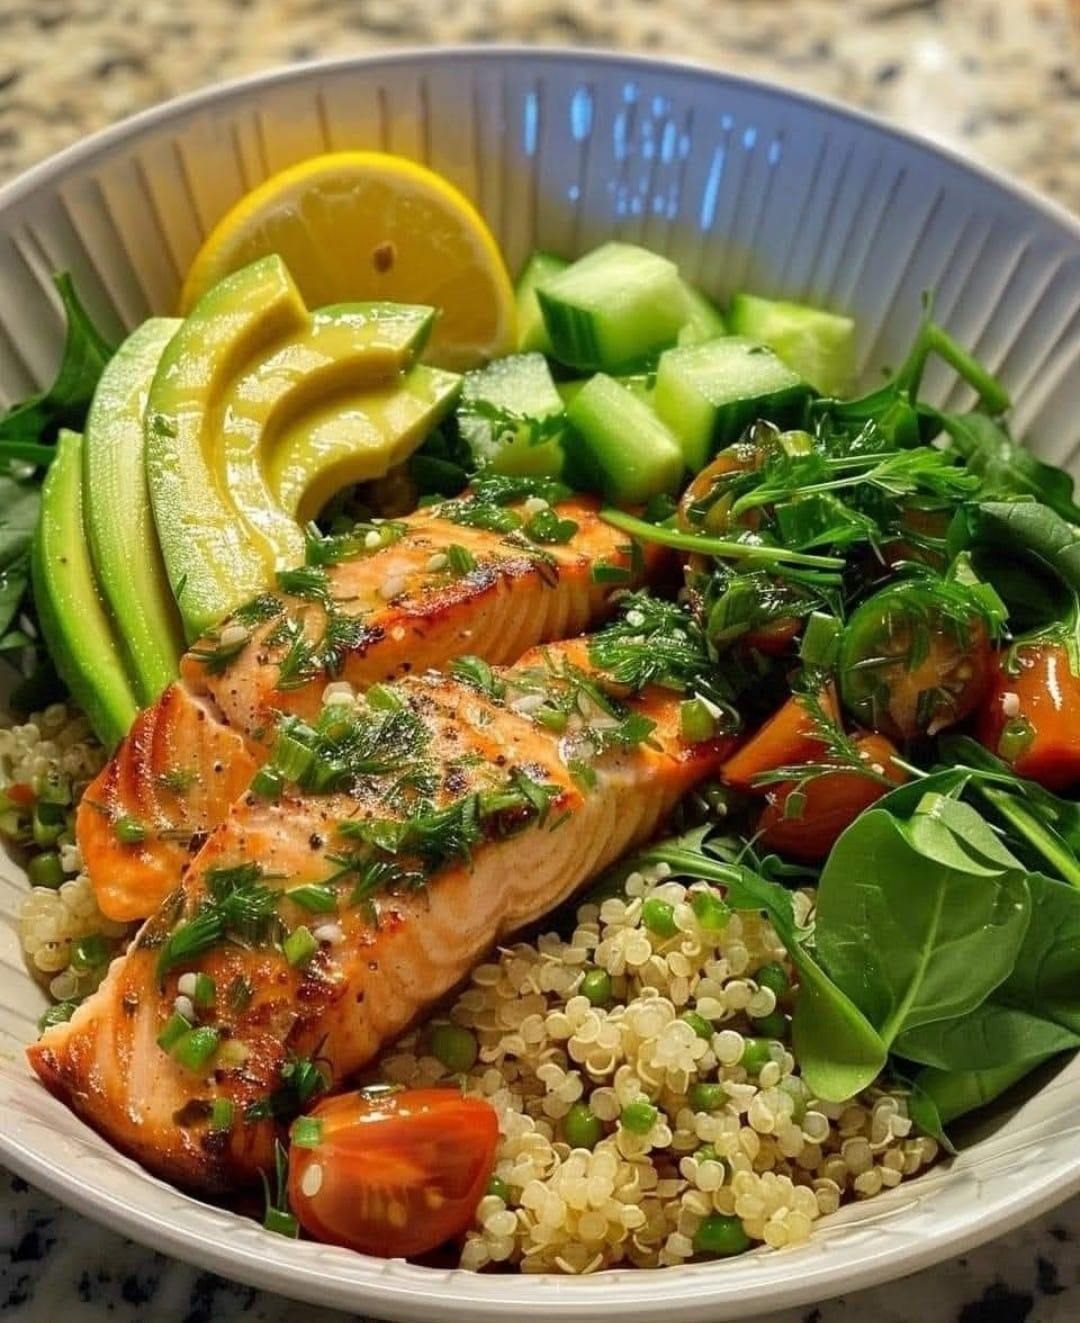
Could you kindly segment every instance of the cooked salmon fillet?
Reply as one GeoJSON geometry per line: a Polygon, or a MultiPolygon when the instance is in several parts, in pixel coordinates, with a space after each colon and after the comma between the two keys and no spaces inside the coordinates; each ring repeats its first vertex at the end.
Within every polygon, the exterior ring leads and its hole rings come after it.
{"type": "Polygon", "coordinates": [[[497,942],[547,913],[624,852],[651,837],[679,797],[722,763],[730,742],[685,743],[680,735],[679,694],[654,686],[620,703],[597,688],[585,640],[530,651],[515,667],[496,672],[471,661],[450,677],[434,673],[409,676],[361,701],[328,705],[317,726],[288,722],[268,768],[289,767],[300,780],[275,799],[247,791],[196,856],[180,888],[171,895],[68,1023],[49,1029],[28,1055],[45,1084],[101,1133],[155,1173],[188,1187],[220,1191],[246,1184],[271,1162],[277,1123],[298,1111],[316,1067],[326,1088],[338,1088],[460,981],[497,942]],[[178,1007],[198,1024],[168,1052],[158,1037],[176,1032],[178,1007]],[[198,974],[208,976],[198,1010],[186,999],[198,974]],[[189,1054],[200,1041],[210,1055],[189,1054]]]}
{"type": "MultiPolygon", "coordinates": [[[[631,555],[626,535],[600,520],[595,502],[579,497],[554,506],[566,542],[533,542],[521,531],[498,531],[454,521],[470,517],[468,499],[430,508],[369,530],[370,543],[333,564],[281,574],[279,591],[265,593],[192,648],[182,661],[181,679],[140,715],[127,739],[89,788],[78,810],[77,837],[99,906],[108,918],[124,922],[147,917],[177,884],[187,864],[263,760],[279,712],[310,716],[318,711],[327,682],[345,681],[360,689],[402,674],[434,668],[467,651],[494,663],[510,663],[533,644],[576,635],[603,616],[613,589],[636,585],[655,562],[655,552],[631,555]],[[598,582],[591,572],[597,563],[611,568],[598,582]],[[120,822],[137,826],[117,834],[120,822]]],[[[529,506],[498,507],[527,523],[529,506]]]]}

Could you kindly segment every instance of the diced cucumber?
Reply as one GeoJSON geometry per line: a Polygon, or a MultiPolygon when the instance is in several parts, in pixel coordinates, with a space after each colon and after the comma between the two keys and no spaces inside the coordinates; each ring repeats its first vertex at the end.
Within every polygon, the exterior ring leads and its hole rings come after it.
{"type": "Polygon", "coordinates": [[[622,503],[640,502],[657,493],[674,491],[684,470],[683,454],[677,441],[648,405],[612,377],[598,373],[579,390],[566,411],[572,427],[566,441],[569,459],[576,461],[580,472],[591,477],[610,500],[622,503]]]}
{"type": "Polygon", "coordinates": [[[795,302],[771,300],[740,292],[733,296],[728,313],[732,333],[749,337],[771,347],[783,361],[819,392],[829,396],[843,396],[849,392],[853,384],[855,361],[855,324],[852,319],[795,302]]]}
{"type": "Polygon", "coordinates": [[[536,293],[556,359],[576,369],[612,371],[634,367],[653,352],[673,343],[687,316],[685,289],[674,263],[640,247],[614,241],[605,244],[537,285],[536,293]]]}
{"type": "Polygon", "coordinates": [[[574,378],[556,382],[556,389],[564,405],[568,408],[581,390],[588,382],[589,378],[574,378]]]}
{"type": "Polygon", "coordinates": [[[728,329],[724,318],[719,309],[697,288],[684,283],[684,294],[689,315],[677,335],[677,345],[695,345],[725,335],[728,329]]]}
{"type": "Polygon", "coordinates": [[[693,473],[701,470],[718,448],[736,441],[748,424],[762,417],[782,425],[796,421],[808,393],[808,385],[769,348],[744,337],[728,336],[697,345],[670,349],[660,357],[654,394],[655,411],[680,441],[687,466],[693,473]]]}
{"type": "Polygon", "coordinates": [[[478,467],[516,476],[559,476],[563,466],[563,452],[559,437],[565,422],[564,405],[544,356],[537,351],[498,359],[483,368],[465,375],[458,415],[459,431],[472,451],[478,467]]]}
{"type": "Polygon", "coordinates": [[[530,257],[520,275],[515,290],[517,321],[517,344],[521,352],[537,351],[551,353],[551,344],[535,292],[538,284],[566,268],[569,264],[566,260],[542,251],[536,251],[530,257]]]}

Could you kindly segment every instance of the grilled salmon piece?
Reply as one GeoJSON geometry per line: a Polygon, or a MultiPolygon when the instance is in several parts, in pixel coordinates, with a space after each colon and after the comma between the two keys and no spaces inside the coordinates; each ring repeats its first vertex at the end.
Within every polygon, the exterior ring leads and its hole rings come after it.
{"type": "MultiPolygon", "coordinates": [[[[613,589],[635,585],[657,563],[654,551],[631,555],[626,535],[600,520],[595,501],[575,498],[552,507],[567,541],[549,544],[533,542],[522,532],[471,526],[446,516],[470,518],[468,500],[427,509],[369,531],[374,547],[322,567],[308,567],[279,575],[281,591],[267,592],[190,650],[181,663],[181,680],[138,717],[132,732],[89,789],[78,811],[76,836],[102,912],[118,922],[146,918],[177,883],[192,852],[220,821],[264,757],[281,711],[311,717],[319,710],[328,680],[341,680],[363,689],[376,682],[438,666],[465,652],[495,663],[509,663],[534,644],[577,634],[604,616],[613,589]],[[596,582],[591,570],[599,562],[612,567],[607,581],[596,582]],[[127,819],[144,838],[134,843],[118,824],[127,819]]],[[[516,509],[498,506],[494,523],[516,509]]]]}
{"type": "Polygon", "coordinates": [[[376,693],[378,704],[329,705],[319,722],[322,734],[297,721],[287,728],[269,766],[289,765],[300,780],[276,800],[247,792],[205,844],[183,881],[68,1024],[53,1027],[29,1051],[30,1061],[47,1086],[99,1131],[154,1172],[185,1186],[219,1191],[249,1183],[271,1160],[277,1122],[298,1112],[316,1084],[336,1089],[460,981],[497,941],[546,914],[628,849],[652,837],[678,798],[721,764],[731,742],[684,743],[679,733],[679,695],[654,686],[624,703],[609,700],[595,685],[584,640],[534,651],[505,672],[472,666],[473,684],[435,674],[408,677],[376,693]],[[185,1026],[172,1018],[178,1007],[199,1023],[167,1051],[160,1045],[185,1026]],[[188,1000],[198,975],[202,995],[197,1009],[188,1000]]]}

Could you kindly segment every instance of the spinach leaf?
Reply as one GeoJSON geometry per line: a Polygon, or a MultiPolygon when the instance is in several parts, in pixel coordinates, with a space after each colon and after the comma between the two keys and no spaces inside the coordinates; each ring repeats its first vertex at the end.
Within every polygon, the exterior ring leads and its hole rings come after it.
{"type": "Polygon", "coordinates": [[[893,1046],[899,1056],[924,1065],[952,1071],[981,1071],[1041,1060],[1058,1053],[1080,1047],[1080,1034],[1041,1016],[990,999],[963,1017],[926,1024],[901,1034],[893,1046]]]}
{"type": "Polygon", "coordinates": [[[1072,523],[1080,523],[1080,507],[1075,503],[1073,479],[1064,470],[1041,461],[1021,443],[1012,438],[1005,427],[984,413],[973,412],[965,414],[936,414],[937,419],[950,438],[953,446],[965,458],[968,470],[980,478],[982,496],[987,497],[1032,496],[1072,523]]]}
{"type": "Polygon", "coordinates": [[[823,869],[818,894],[815,946],[827,975],[852,999],[889,1046],[907,1029],[970,1012],[1011,974],[1029,919],[1031,903],[1024,871],[981,818],[967,807],[940,794],[924,795],[907,821],[880,807],[865,812],[841,835],[823,869]]]}
{"type": "MultiPolygon", "coordinates": [[[[51,442],[61,427],[81,427],[98,380],[114,349],[93,324],[77,298],[69,273],[53,276],[67,320],[65,344],[55,380],[49,389],[31,397],[8,412],[0,421],[0,460],[29,457],[18,452],[21,446],[51,442]]],[[[41,455],[40,459],[47,464],[49,456],[41,455]]]]}
{"type": "Polygon", "coordinates": [[[908,1110],[917,1127],[944,1144],[951,1153],[956,1151],[944,1132],[944,1125],[991,1102],[1033,1070],[1047,1057],[981,1071],[945,1071],[934,1068],[925,1068],[916,1075],[908,1110]]]}
{"type": "Polygon", "coordinates": [[[993,501],[961,505],[947,530],[947,548],[953,557],[965,550],[972,550],[975,567],[980,577],[991,583],[1008,606],[1014,633],[1073,620],[1080,591],[1080,532],[1048,506],[1032,500],[993,501]]]}
{"type": "Polygon", "coordinates": [[[1044,1017],[1080,1035],[1080,891],[1039,874],[1029,874],[1028,885],[1032,900],[1032,915],[1013,973],[994,993],[994,1000],[1044,1017]]]}

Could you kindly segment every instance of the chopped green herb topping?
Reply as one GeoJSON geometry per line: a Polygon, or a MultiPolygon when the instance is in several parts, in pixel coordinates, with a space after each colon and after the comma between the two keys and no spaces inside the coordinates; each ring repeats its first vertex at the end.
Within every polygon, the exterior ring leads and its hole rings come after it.
{"type": "Polygon", "coordinates": [[[227,938],[246,946],[262,945],[276,937],[280,926],[277,917],[278,892],[261,884],[263,869],[258,863],[250,862],[232,867],[209,868],[203,874],[207,895],[194,915],[174,928],[160,950],[157,962],[157,974],[159,978],[178,966],[193,961],[227,938]]]}
{"type": "Polygon", "coordinates": [[[314,567],[324,567],[375,553],[399,540],[407,532],[408,525],[402,522],[388,520],[377,523],[357,523],[348,533],[332,534],[323,534],[314,523],[309,523],[305,531],[306,555],[306,565],[314,567]]]}

